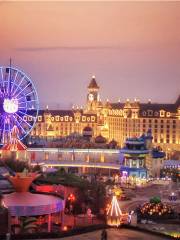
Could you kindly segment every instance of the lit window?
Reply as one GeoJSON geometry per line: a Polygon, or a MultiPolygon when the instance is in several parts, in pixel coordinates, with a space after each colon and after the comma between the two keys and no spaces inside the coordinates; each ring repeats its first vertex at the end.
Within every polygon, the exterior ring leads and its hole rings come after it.
{"type": "Polygon", "coordinates": [[[59,116],[55,116],[55,120],[58,121],[59,121],[59,116]]]}
{"type": "Polygon", "coordinates": [[[164,117],[165,115],[165,111],[164,110],[160,110],[160,117],[164,117]]]}
{"type": "Polygon", "coordinates": [[[167,112],[166,115],[168,117],[170,117],[171,113],[170,115],[170,112],[167,112]]]}
{"type": "Polygon", "coordinates": [[[38,116],[38,121],[41,122],[42,120],[42,116],[38,116]]]}
{"type": "Polygon", "coordinates": [[[85,122],[86,120],[86,116],[82,116],[82,121],[85,122]]]}
{"type": "MultiPolygon", "coordinates": [[[[23,120],[27,121],[27,116],[23,116],[23,120]]],[[[29,120],[29,119],[28,118],[28,120],[29,120]]]]}
{"type": "Polygon", "coordinates": [[[54,121],[54,117],[51,117],[51,121],[53,122],[54,121]]]}
{"type": "Polygon", "coordinates": [[[66,116],[65,117],[65,121],[68,121],[68,118],[70,117],[66,116]]]}
{"type": "Polygon", "coordinates": [[[95,117],[93,116],[91,116],[91,121],[94,122],[95,121],[95,117]]]}

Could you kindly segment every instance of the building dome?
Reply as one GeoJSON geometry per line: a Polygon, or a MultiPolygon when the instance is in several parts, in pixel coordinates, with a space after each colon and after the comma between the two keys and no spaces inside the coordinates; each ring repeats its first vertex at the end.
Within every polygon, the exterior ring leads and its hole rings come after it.
{"type": "Polygon", "coordinates": [[[93,134],[93,129],[91,127],[87,126],[83,129],[83,137],[86,137],[91,138],[93,134]]]}
{"type": "Polygon", "coordinates": [[[117,146],[117,140],[116,142],[113,138],[109,143],[110,146],[114,148],[117,146]]]}
{"type": "Polygon", "coordinates": [[[97,136],[95,139],[95,143],[105,144],[107,142],[106,138],[101,135],[97,136]]]}

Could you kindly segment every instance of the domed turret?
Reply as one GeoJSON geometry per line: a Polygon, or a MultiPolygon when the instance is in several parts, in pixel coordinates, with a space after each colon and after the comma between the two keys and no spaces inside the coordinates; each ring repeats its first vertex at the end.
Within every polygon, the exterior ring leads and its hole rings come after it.
{"type": "Polygon", "coordinates": [[[101,144],[105,144],[107,141],[107,139],[101,135],[98,135],[95,139],[95,143],[101,144]]]}
{"type": "Polygon", "coordinates": [[[93,129],[91,127],[87,126],[83,129],[83,137],[88,139],[89,141],[90,139],[91,137],[92,139],[93,133],[93,129]]]}

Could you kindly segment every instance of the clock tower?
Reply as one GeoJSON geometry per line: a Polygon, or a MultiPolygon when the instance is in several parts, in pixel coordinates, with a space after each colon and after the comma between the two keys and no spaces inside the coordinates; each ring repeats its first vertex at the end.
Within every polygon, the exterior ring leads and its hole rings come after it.
{"type": "Polygon", "coordinates": [[[98,103],[99,101],[99,87],[95,79],[95,75],[94,77],[93,75],[89,85],[88,86],[87,102],[87,110],[90,111],[95,111],[98,103]]]}

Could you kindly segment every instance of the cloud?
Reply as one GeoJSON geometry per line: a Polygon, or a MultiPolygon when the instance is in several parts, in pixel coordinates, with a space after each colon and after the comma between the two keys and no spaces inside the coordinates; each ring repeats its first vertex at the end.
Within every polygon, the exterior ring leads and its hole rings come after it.
{"type": "Polygon", "coordinates": [[[15,48],[16,51],[26,51],[30,52],[41,51],[49,51],[66,50],[109,50],[107,49],[114,50],[112,49],[116,50],[121,49],[123,48],[120,46],[45,46],[43,47],[25,47],[15,48]]]}

